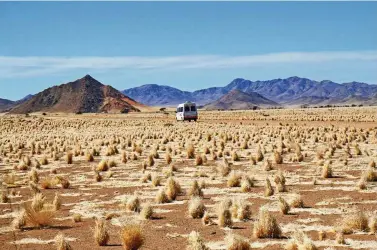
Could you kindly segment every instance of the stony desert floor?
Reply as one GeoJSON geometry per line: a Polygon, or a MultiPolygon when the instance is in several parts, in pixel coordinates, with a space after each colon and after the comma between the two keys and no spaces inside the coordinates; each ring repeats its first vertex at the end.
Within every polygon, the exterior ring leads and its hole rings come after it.
{"type": "Polygon", "coordinates": [[[18,116],[0,115],[0,162],[1,184],[0,215],[0,249],[137,249],[141,245],[140,249],[301,249],[377,249],[377,108],[356,108],[260,110],[256,111],[228,111],[200,112],[199,122],[175,122],[173,113],[143,113],[122,115],[100,114],[65,115],[61,114],[36,114],[18,116]]]}

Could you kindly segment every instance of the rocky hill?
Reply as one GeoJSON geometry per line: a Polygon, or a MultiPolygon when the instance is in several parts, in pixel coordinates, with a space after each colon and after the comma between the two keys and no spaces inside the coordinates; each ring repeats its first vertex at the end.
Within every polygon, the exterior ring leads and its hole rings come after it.
{"type": "Polygon", "coordinates": [[[73,113],[80,112],[85,113],[108,112],[132,112],[139,111],[138,107],[141,107],[142,105],[110,86],[104,85],[89,75],[75,81],[46,89],[20,104],[11,109],[10,113],[48,112],[66,112],[73,113]]]}
{"type": "Polygon", "coordinates": [[[280,106],[279,104],[266,98],[259,94],[254,92],[246,93],[236,89],[234,89],[217,100],[211,103],[204,106],[205,109],[213,110],[216,109],[223,109],[227,110],[232,109],[252,109],[259,108],[276,107],[280,106]]]}

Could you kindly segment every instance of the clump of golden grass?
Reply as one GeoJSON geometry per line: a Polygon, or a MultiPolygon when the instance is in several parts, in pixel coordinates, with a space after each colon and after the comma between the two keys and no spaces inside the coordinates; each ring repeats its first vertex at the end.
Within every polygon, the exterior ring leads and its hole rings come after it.
{"type": "Polygon", "coordinates": [[[318,232],[318,237],[320,241],[323,241],[326,237],[326,232],[321,230],[321,231],[318,232]]]}
{"type": "Polygon", "coordinates": [[[77,223],[82,221],[82,217],[81,214],[76,213],[74,214],[73,214],[72,218],[73,222],[77,223]]]}
{"type": "Polygon", "coordinates": [[[361,176],[361,177],[358,183],[357,182],[357,186],[360,190],[364,190],[367,189],[367,182],[365,176],[361,176]]]}
{"type": "Polygon", "coordinates": [[[277,192],[284,192],[288,191],[286,189],[285,183],[286,181],[284,176],[282,172],[279,170],[276,175],[274,179],[275,185],[276,183],[276,188],[277,192]]]}
{"type": "Polygon", "coordinates": [[[173,177],[169,177],[167,181],[165,186],[166,192],[167,195],[170,200],[175,200],[179,193],[180,194],[181,192],[181,187],[179,183],[175,180],[174,179],[173,177]]]}
{"type": "Polygon", "coordinates": [[[3,180],[1,181],[7,185],[15,185],[15,184],[17,180],[17,178],[15,174],[14,173],[10,173],[8,174],[4,174],[2,179],[3,180]]]}
{"type": "Polygon", "coordinates": [[[376,181],[377,181],[377,172],[373,170],[375,169],[371,167],[368,167],[364,173],[363,171],[362,178],[363,178],[367,181],[371,182],[376,181]]]}
{"type": "Polygon", "coordinates": [[[290,201],[290,206],[294,208],[304,208],[304,203],[300,195],[295,195],[291,202],[290,201]]]}
{"type": "Polygon", "coordinates": [[[262,208],[259,212],[257,221],[254,224],[253,233],[254,237],[259,238],[280,238],[282,233],[281,229],[276,220],[267,210],[262,208]]]}
{"type": "Polygon", "coordinates": [[[279,197],[279,203],[280,211],[285,215],[289,214],[290,208],[289,204],[286,201],[286,200],[281,197],[279,197]]]}
{"type": "Polygon", "coordinates": [[[227,182],[227,186],[230,187],[239,187],[241,182],[241,176],[238,172],[237,174],[234,170],[232,170],[229,175],[227,182]]]}
{"type": "Polygon", "coordinates": [[[231,169],[229,164],[227,160],[225,159],[227,158],[223,158],[223,164],[218,167],[218,170],[223,177],[227,176],[230,173],[231,169]]]}
{"type": "Polygon", "coordinates": [[[161,203],[166,203],[170,202],[170,200],[166,194],[165,190],[162,187],[158,192],[155,199],[156,203],[163,204],[161,203]]]}
{"type": "Polygon", "coordinates": [[[248,176],[244,176],[242,179],[241,184],[241,191],[244,192],[250,192],[252,188],[253,186],[254,188],[254,180],[253,178],[248,176]]]}
{"type": "Polygon", "coordinates": [[[54,199],[53,202],[53,206],[55,210],[59,210],[62,204],[61,198],[60,197],[58,193],[55,193],[54,199]]]}
{"type": "Polygon", "coordinates": [[[166,163],[169,164],[172,162],[172,158],[170,154],[168,152],[165,156],[166,163]]]}
{"type": "Polygon", "coordinates": [[[230,208],[230,204],[226,202],[228,202],[229,201],[224,201],[217,205],[217,207],[218,225],[221,227],[227,227],[231,228],[233,224],[232,217],[232,215],[229,208],[230,208]]]}
{"type": "Polygon", "coordinates": [[[333,176],[333,174],[331,166],[327,163],[323,165],[322,170],[322,177],[325,178],[332,178],[333,176]]]}
{"type": "Polygon", "coordinates": [[[10,200],[6,191],[2,191],[0,195],[0,203],[8,203],[9,201],[10,200]]]}
{"type": "Polygon", "coordinates": [[[50,226],[56,214],[56,211],[52,209],[45,209],[43,208],[39,210],[35,209],[34,206],[25,203],[24,208],[25,210],[26,222],[29,223],[34,226],[39,228],[41,227],[50,226]]]}
{"type": "Polygon", "coordinates": [[[94,177],[95,181],[100,182],[101,182],[103,178],[99,172],[95,171],[94,173],[94,177]]]}
{"type": "Polygon", "coordinates": [[[94,161],[94,157],[93,154],[88,151],[89,152],[86,152],[85,158],[87,162],[93,162],[94,161]]]}
{"type": "Polygon", "coordinates": [[[338,232],[337,231],[335,240],[337,244],[342,244],[342,245],[346,243],[344,237],[344,233],[342,232],[338,232]]]}
{"type": "Polygon", "coordinates": [[[189,159],[194,159],[195,157],[195,150],[193,145],[191,144],[190,143],[186,149],[187,157],[189,159]]]}
{"type": "Polygon", "coordinates": [[[267,177],[266,181],[265,190],[264,194],[266,197],[271,196],[274,194],[274,191],[271,184],[270,180],[267,177]]]}
{"type": "Polygon", "coordinates": [[[11,227],[16,230],[18,229],[22,229],[26,224],[26,214],[25,209],[22,208],[22,209],[16,212],[15,215],[15,216],[11,223],[11,227]]]}
{"type": "Polygon", "coordinates": [[[135,195],[131,197],[127,200],[126,204],[126,208],[128,211],[139,212],[140,212],[141,207],[140,206],[140,199],[135,195]]]}
{"type": "Polygon", "coordinates": [[[147,162],[149,167],[152,167],[155,163],[153,155],[152,154],[148,156],[148,162],[147,162]]]}
{"type": "Polygon", "coordinates": [[[152,184],[155,188],[156,187],[161,185],[161,177],[156,174],[157,173],[152,173],[151,178],[152,184]]]}
{"type": "Polygon", "coordinates": [[[39,177],[38,173],[36,169],[32,168],[28,175],[29,175],[30,182],[31,180],[34,183],[38,183],[39,181],[39,177]]]}
{"type": "Polygon", "coordinates": [[[40,185],[42,189],[50,189],[54,187],[57,183],[57,180],[55,178],[47,177],[45,178],[41,181],[40,185]]]}
{"type": "Polygon", "coordinates": [[[73,162],[73,153],[72,152],[68,152],[66,156],[66,163],[68,164],[72,164],[73,162]]]}
{"type": "Polygon", "coordinates": [[[106,223],[107,222],[103,219],[97,218],[95,221],[94,235],[95,243],[100,246],[106,246],[110,238],[110,236],[107,230],[106,223]]]}
{"type": "Polygon", "coordinates": [[[377,231],[377,218],[374,214],[374,216],[371,216],[368,223],[369,231],[371,234],[375,234],[377,231]]]}
{"type": "Polygon", "coordinates": [[[107,171],[109,169],[108,162],[106,160],[102,159],[97,166],[96,171],[107,171]]]}
{"type": "Polygon", "coordinates": [[[255,158],[256,161],[259,162],[263,160],[264,158],[263,154],[259,145],[257,151],[255,158]]]}
{"type": "Polygon", "coordinates": [[[296,249],[305,250],[317,250],[317,248],[309,237],[301,231],[295,231],[292,236],[292,238],[287,244],[285,247],[286,250],[298,250],[296,249]]]}
{"type": "Polygon", "coordinates": [[[72,248],[68,242],[67,242],[63,233],[58,233],[56,237],[54,238],[55,242],[56,249],[59,250],[71,250],[72,248]]]}
{"type": "Polygon", "coordinates": [[[123,227],[120,233],[120,237],[122,242],[122,245],[125,250],[136,250],[140,248],[144,243],[144,237],[140,225],[134,224],[128,224],[123,227]]]}
{"type": "Polygon", "coordinates": [[[34,210],[38,211],[42,210],[46,201],[46,200],[45,196],[41,193],[36,193],[33,197],[32,201],[31,206],[34,210]]]}
{"type": "Polygon", "coordinates": [[[283,162],[283,158],[279,152],[278,151],[274,151],[274,159],[276,164],[282,164],[283,162]]]}
{"type": "Polygon", "coordinates": [[[192,185],[188,191],[188,195],[193,196],[197,196],[202,197],[203,195],[203,193],[197,181],[198,180],[194,180],[194,183],[193,181],[192,185]]]}
{"type": "Polygon", "coordinates": [[[227,244],[227,250],[250,250],[252,249],[249,242],[244,238],[238,235],[237,235],[230,233],[225,237],[225,241],[227,244]]]}
{"type": "Polygon", "coordinates": [[[140,182],[144,183],[148,183],[146,182],[151,181],[152,177],[150,173],[148,172],[149,173],[144,173],[144,175],[140,178],[140,182]]]}
{"type": "Polygon", "coordinates": [[[235,161],[239,161],[240,159],[236,151],[235,150],[232,154],[232,160],[235,161]]]}
{"type": "Polygon", "coordinates": [[[271,162],[267,159],[266,159],[264,163],[263,167],[265,171],[271,171],[273,169],[272,166],[271,162]]]}
{"type": "Polygon", "coordinates": [[[195,231],[193,231],[189,234],[188,239],[188,243],[187,250],[209,250],[209,249],[205,244],[199,233],[195,231]]]}
{"type": "Polygon", "coordinates": [[[212,219],[211,219],[209,214],[208,211],[205,211],[203,216],[202,219],[202,224],[206,226],[208,225],[212,225],[213,223],[212,219]]]}
{"type": "Polygon", "coordinates": [[[368,219],[366,215],[361,211],[357,211],[356,213],[350,214],[344,216],[341,225],[341,231],[346,234],[349,234],[354,232],[355,231],[364,231],[364,232],[368,231],[368,219]]]}
{"type": "Polygon", "coordinates": [[[41,161],[41,163],[40,161],[41,165],[48,165],[49,161],[48,163],[48,160],[46,156],[44,156],[41,161]]]}
{"type": "Polygon", "coordinates": [[[250,219],[251,217],[252,212],[251,211],[251,206],[248,202],[244,201],[238,201],[237,203],[233,203],[234,208],[238,210],[236,211],[237,215],[236,218],[237,218],[242,221],[246,221],[250,219]]]}
{"type": "Polygon", "coordinates": [[[140,217],[143,219],[151,219],[153,216],[153,212],[154,214],[153,208],[150,203],[147,203],[142,205],[142,208],[140,212],[140,217]]]}
{"type": "Polygon", "coordinates": [[[196,166],[200,166],[203,165],[203,157],[200,155],[196,155],[195,160],[195,164],[196,166]]]}
{"type": "Polygon", "coordinates": [[[193,218],[202,218],[206,209],[206,208],[201,198],[196,196],[197,197],[192,197],[190,201],[189,200],[188,209],[189,215],[193,218]]]}

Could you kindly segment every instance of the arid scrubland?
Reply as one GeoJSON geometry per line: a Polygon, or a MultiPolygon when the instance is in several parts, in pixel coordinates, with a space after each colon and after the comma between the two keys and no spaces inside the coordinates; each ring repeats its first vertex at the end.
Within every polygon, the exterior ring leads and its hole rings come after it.
{"type": "Polygon", "coordinates": [[[377,249],[376,233],[377,229],[377,108],[359,108],[262,110],[254,111],[199,112],[199,122],[175,122],[173,114],[149,113],[122,115],[62,115],[0,116],[0,168],[1,178],[0,201],[0,249],[193,249],[227,249],[231,250],[250,249],[377,249]]]}

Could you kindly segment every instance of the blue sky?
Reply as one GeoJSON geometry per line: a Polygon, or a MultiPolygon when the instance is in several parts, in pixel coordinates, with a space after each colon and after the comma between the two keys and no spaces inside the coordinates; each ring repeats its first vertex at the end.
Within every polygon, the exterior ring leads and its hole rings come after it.
{"type": "Polygon", "coordinates": [[[241,77],[252,80],[263,80],[288,77],[294,75],[319,80],[329,79],[338,82],[360,81],[377,84],[377,2],[113,2],[109,3],[97,2],[0,2],[0,98],[18,99],[30,93],[36,93],[50,86],[68,82],[89,74],[105,84],[121,89],[152,83],[172,86],[186,90],[194,90],[207,87],[225,85],[235,78],[241,77]]]}

